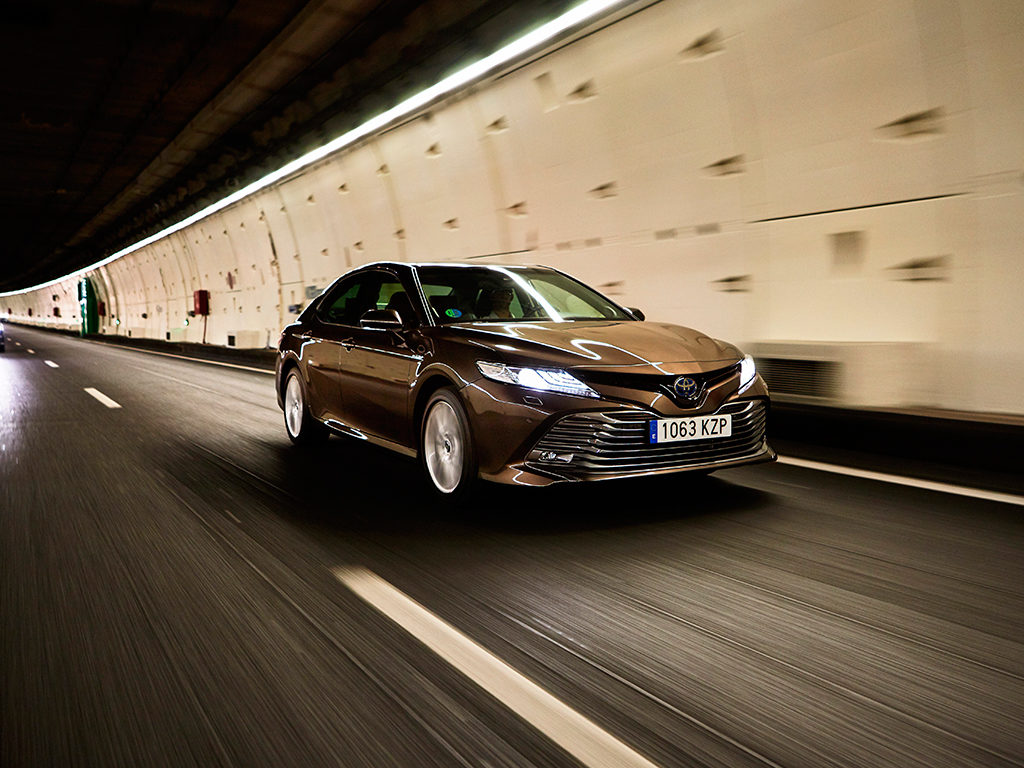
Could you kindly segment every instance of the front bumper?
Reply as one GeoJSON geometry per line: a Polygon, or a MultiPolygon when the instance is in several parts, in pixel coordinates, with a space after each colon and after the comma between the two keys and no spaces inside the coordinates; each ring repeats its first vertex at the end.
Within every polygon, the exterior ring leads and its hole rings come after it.
{"type": "Polygon", "coordinates": [[[766,400],[739,400],[726,403],[713,413],[732,415],[732,436],[725,438],[651,444],[648,439],[650,421],[660,417],[656,413],[637,410],[617,410],[571,415],[558,420],[528,454],[524,463],[527,469],[562,480],[596,480],[691,470],[715,469],[760,461],[772,461],[776,455],[767,443],[765,433],[768,406],[766,400]]]}
{"type": "Polygon", "coordinates": [[[739,396],[732,387],[732,396],[720,390],[699,409],[682,409],[662,398],[650,403],[603,397],[595,400],[543,393],[543,402],[523,402],[523,390],[486,381],[476,382],[461,390],[474,426],[481,477],[492,482],[537,486],[568,481],[589,481],[697,470],[711,470],[775,460],[776,455],[765,438],[769,399],[761,380],[739,396]],[[725,438],[654,444],[648,442],[648,427],[650,420],[679,416],[711,415],[719,413],[733,415],[733,435],[725,438]]]}

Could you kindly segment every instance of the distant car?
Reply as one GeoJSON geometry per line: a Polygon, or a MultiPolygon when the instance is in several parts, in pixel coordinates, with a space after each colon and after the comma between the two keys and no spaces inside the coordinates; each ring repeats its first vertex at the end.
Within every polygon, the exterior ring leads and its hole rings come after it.
{"type": "Polygon", "coordinates": [[[536,486],[562,481],[597,480],[684,471],[707,471],[776,459],[765,437],[770,395],[751,358],[730,344],[685,327],[645,320],[641,311],[623,307],[562,272],[547,267],[446,264],[375,263],[343,275],[282,331],[276,367],[277,394],[289,438],[298,445],[314,444],[334,431],[418,457],[435,491],[448,497],[459,495],[477,479],[536,486]]]}

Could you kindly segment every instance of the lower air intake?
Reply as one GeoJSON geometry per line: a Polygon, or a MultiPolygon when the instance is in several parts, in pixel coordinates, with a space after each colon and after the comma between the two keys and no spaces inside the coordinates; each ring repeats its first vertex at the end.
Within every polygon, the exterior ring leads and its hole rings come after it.
{"type": "Polygon", "coordinates": [[[639,474],[656,471],[708,467],[720,463],[753,458],[765,451],[766,405],[761,399],[728,403],[715,413],[732,415],[732,433],[731,437],[656,444],[648,442],[649,422],[660,417],[656,414],[642,411],[622,410],[576,414],[561,419],[538,441],[528,459],[530,467],[577,479],[594,479],[604,476],[639,474]],[[544,455],[573,456],[570,462],[556,465],[538,460],[544,455]]]}

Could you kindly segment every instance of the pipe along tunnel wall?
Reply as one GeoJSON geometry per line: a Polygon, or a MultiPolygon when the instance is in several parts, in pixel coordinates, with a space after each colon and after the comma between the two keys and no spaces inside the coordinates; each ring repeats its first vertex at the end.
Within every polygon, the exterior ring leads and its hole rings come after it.
{"type": "MultiPolygon", "coordinates": [[[[183,230],[88,274],[104,307],[99,333],[202,342],[204,318],[188,316],[196,289],[210,291],[206,342],[243,347],[274,346],[280,328],[339,274],[362,263],[384,259],[548,264],[566,270],[653,319],[678,322],[745,345],[759,357],[778,393],[807,401],[857,406],[919,406],[1008,413],[1024,413],[1018,382],[1024,378],[1024,300],[1020,277],[1024,222],[1024,19],[1015,0],[927,3],[832,0],[703,3],[665,0],[518,67],[183,230]]],[[[0,312],[19,322],[70,328],[80,323],[77,277],[36,291],[0,297],[0,312]]]]}

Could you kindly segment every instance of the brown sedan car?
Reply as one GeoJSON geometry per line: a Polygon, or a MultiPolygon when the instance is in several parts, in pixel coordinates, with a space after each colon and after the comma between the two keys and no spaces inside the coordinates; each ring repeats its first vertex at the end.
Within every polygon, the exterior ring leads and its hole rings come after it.
{"type": "Polygon", "coordinates": [[[314,444],[333,431],[418,456],[434,489],[447,496],[460,494],[477,479],[536,486],[562,481],[594,480],[680,471],[709,471],[776,458],[765,437],[769,394],[751,359],[732,345],[678,325],[645,321],[640,310],[624,308],[564,273],[546,267],[381,263],[364,266],[341,277],[282,332],[277,363],[277,392],[288,435],[298,445],[314,444]]]}

